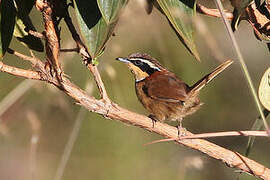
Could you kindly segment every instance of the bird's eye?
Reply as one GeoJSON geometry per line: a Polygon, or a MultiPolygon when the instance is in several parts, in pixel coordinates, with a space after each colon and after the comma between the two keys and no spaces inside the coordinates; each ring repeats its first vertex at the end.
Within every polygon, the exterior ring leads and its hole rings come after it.
{"type": "Polygon", "coordinates": [[[134,65],[139,66],[143,65],[143,62],[139,61],[135,60],[137,61],[134,61],[134,65]]]}

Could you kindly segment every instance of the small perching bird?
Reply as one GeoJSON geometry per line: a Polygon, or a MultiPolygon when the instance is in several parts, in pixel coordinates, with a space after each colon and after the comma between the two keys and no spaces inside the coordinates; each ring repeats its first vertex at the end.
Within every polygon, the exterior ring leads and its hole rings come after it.
{"type": "MultiPolygon", "coordinates": [[[[187,116],[195,112],[200,108],[201,104],[198,96],[200,91],[204,86],[225,69],[232,64],[233,60],[228,60],[223,63],[210,73],[205,76],[200,80],[190,87],[185,82],[180,79],[173,73],[169,71],[160,64],[157,60],[150,56],[146,54],[139,53],[135,53],[130,55],[126,58],[120,57],[116,59],[127,64],[127,65],[135,77],[135,87],[137,96],[139,100],[147,110],[151,113],[149,117],[155,121],[160,121],[162,122],[166,120],[175,121],[179,121],[178,131],[182,126],[182,119],[187,116]]],[[[180,134],[180,131],[177,132],[180,134]]]]}

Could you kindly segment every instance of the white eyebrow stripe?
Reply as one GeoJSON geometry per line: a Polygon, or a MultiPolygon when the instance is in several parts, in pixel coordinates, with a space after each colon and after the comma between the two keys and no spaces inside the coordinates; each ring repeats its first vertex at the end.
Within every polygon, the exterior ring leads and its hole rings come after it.
{"type": "Polygon", "coordinates": [[[159,71],[161,71],[161,69],[151,62],[147,60],[140,58],[130,58],[130,60],[135,60],[133,61],[138,60],[139,60],[149,65],[150,67],[159,71]]]}

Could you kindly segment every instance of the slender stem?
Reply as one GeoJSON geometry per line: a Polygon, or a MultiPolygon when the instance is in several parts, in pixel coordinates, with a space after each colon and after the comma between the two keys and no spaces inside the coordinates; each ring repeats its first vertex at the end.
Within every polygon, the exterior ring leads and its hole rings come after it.
{"type": "Polygon", "coordinates": [[[87,66],[90,71],[93,75],[96,83],[98,87],[101,97],[101,98],[107,102],[111,102],[108,96],[104,85],[99,72],[97,68],[97,66],[90,64],[87,65],[87,66]]]}
{"type": "MultiPolygon", "coordinates": [[[[200,13],[208,16],[217,17],[221,17],[221,13],[217,10],[219,9],[210,9],[202,5],[197,3],[196,6],[196,11],[200,13]]],[[[225,11],[226,18],[230,20],[234,19],[233,18],[233,14],[230,12],[225,11]]]]}
{"type": "Polygon", "coordinates": [[[34,57],[33,56],[32,52],[30,51],[32,55],[32,57],[28,56],[25,55],[13,50],[13,49],[8,48],[7,51],[7,52],[16,56],[24,60],[29,61],[34,65],[36,64],[37,59],[34,57]]]}
{"type": "Polygon", "coordinates": [[[230,25],[225,15],[223,6],[220,0],[215,0],[216,5],[221,13],[222,19],[228,32],[233,45],[239,60],[243,71],[245,75],[247,81],[253,97],[258,110],[261,116],[266,130],[268,134],[269,136],[270,134],[270,132],[269,127],[267,123],[261,106],[256,92],[252,81],[246,65],[242,55],[239,47],[232,30],[230,25]]]}
{"type": "Polygon", "coordinates": [[[31,30],[29,30],[28,33],[31,34],[31,35],[41,39],[44,39],[44,35],[41,33],[31,30]]]}
{"type": "Polygon", "coordinates": [[[4,72],[17,76],[26,78],[31,79],[40,80],[42,79],[39,73],[35,71],[28,70],[22,69],[15,67],[4,64],[1,60],[0,63],[0,72],[4,72]]]}
{"type": "Polygon", "coordinates": [[[76,43],[79,50],[78,51],[81,56],[86,63],[88,68],[94,77],[94,78],[99,90],[101,98],[105,101],[107,102],[111,102],[108,95],[107,94],[104,84],[100,76],[100,74],[97,68],[97,66],[90,63],[91,57],[86,48],[75,28],[75,27],[72,22],[72,20],[70,17],[68,10],[66,9],[67,10],[66,15],[64,18],[66,24],[68,28],[71,33],[73,39],[76,43]]]}
{"type": "Polygon", "coordinates": [[[229,131],[227,132],[219,132],[207,133],[191,135],[192,136],[186,136],[180,137],[181,141],[183,139],[187,139],[204,138],[218,137],[231,136],[252,136],[256,137],[254,136],[265,137],[269,135],[265,132],[267,131],[229,131]]]}
{"type": "Polygon", "coordinates": [[[70,49],[60,49],[60,52],[79,52],[79,48],[72,48],[70,49]]]}

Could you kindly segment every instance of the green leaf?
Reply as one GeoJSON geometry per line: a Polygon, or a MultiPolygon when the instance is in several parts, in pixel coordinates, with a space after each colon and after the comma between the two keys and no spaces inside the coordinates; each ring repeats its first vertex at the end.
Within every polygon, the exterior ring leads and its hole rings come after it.
{"type": "Polygon", "coordinates": [[[237,30],[237,28],[240,22],[240,19],[243,13],[248,6],[249,5],[250,5],[252,1],[253,3],[253,0],[231,0],[231,3],[234,8],[233,14],[233,18],[231,24],[232,29],[233,31],[237,30]]]}
{"type": "Polygon", "coordinates": [[[117,20],[121,10],[124,8],[128,1],[129,0],[97,0],[98,6],[101,12],[101,13],[107,24],[114,22],[117,20]]]}
{"type": "Polygon", "coordinates": [[[195,58],[200,61],[198,50],[197,52],[196,46],[194,42],[193,31],[192,18],[194,17],[195,13],[195,0],[157,0],[158,4],[167,18],[173,28],[181,41],[195,58]]]}
{"type": "Polygon", "coordinates": [[[99,10],[98,5],[96,1],[80,0],[76,0],[75,3],[75,7],[76,15],[78,20],[79,28],[86,44],[88,50],[92,59],[96,58],[104,49],[106,43],[112,34],[115,26],[117,22],[117,20],[109,24],[106,23],[99,10]]]}
{"type": "Polygon", "coordinates": [[[261,82],[260,83],[258,92],[259,98],[262,104],[266,109],[270,110],[270,66],[265,72],[261,79],[261,82]]]}
{"type": "Polygon", "coordinates": [[[9,0],[1,0],[0,3],[0,26],[0,57],[2,58],[4,55],[11,41],[14,29],[16,12],[15,7],[13,1],[9,0]]]}

